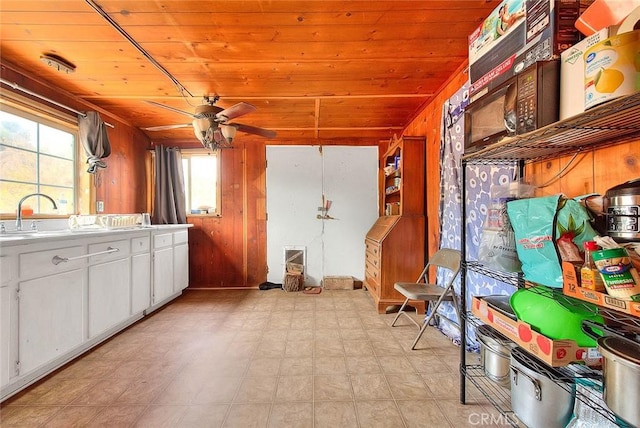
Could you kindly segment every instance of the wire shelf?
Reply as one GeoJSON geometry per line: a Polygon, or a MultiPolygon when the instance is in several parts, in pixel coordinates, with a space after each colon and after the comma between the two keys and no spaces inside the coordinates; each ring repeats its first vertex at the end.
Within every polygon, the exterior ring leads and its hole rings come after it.
{"type": "Polygon", "coordinates": [[[635,140],[640,137],[640,92],[629,96],[619,98],[593,108],[581,114],[562,120],[528,133],[505,139],[462,157],[463,161],[478,159],[509,160],[524,160],[527,164],[549,158],[576,153],[635,140]]]}

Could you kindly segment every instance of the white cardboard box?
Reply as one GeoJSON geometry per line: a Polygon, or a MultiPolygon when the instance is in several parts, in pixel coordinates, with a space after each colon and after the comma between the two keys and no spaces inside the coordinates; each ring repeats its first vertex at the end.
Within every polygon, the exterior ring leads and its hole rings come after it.
{"type": "Polygon", "coordinates": [[[561,53],[560,88],[560,112],[559,116],[560,120],[568,118],[585,111],[585,91],[584,54],[587,49],[605,39],[609,38],[614,31],[612,28],[605,28],[587,37],[561,53]]]}

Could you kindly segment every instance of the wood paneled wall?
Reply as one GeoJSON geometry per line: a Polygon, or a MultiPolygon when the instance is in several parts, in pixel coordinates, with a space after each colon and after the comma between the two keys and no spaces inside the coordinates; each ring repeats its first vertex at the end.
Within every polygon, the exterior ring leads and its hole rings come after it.
{"type": "MultiPolygon", "coordinates": [[[[105,159],[108,166],[89,180],[91,189],[83,189],[83,198],[95,195],[96,200],[103,200],[105,204],[105,213],[137,213],[150,211],[147,200],[147,183],[145,163],[148,155],[147,151],[150,141],[139,129],[133,127],[123,119],[119,118],[100,108],[84,101],[67,92],[54,87],[27,72],[4,62],[1,67],[1,76],[6,80],[37,94],[79,111],[95,110],[99,112],[101,117],[105,121],[115,126],[107,130],[111,146],[111,156],[105,159]]],[[[36,98],[27,95],[20,91],[15,91],[20,95],[42,102],[36,98]]],[[[65,113],[70,113],[66,110],[59,109],[65,113]]],[[[94,212],[95,206],[90,208],[94,212]]],[[[52,105],[49,107],[60,108],[52,105]]]]}
{"type": "Polygon", "coordinates": [[[425,210],[427,222],[426,226],[428,254],[433,254],[438,248],[440,223],[439,212],[440,190],[440,132],[442,117],[442,104],[464,85],[468,78],[466,60],[435,96],[432,102],[425,106],[420,112],[410,123],[404,131],[404,135],[411,136],[424,136],[426,140],[426,206],[425,210]]]}
{"type": "MultiPolygon", "coordinates": [[[[190,288],[254,288],[266,280],[267,274],[266,249],[267,240],[266,185],[266,144],[291,145],[309,143],[290,140],[274,142],[246,135],[234,140],[234,148],[221,151],[222,214],[220,218],[193,216],[188,216],[188,222],[194,225],[190,230],[190,288]]],[[[363,139],[355,141],[339,140],[317,141],[318,145],[383,145],[386,150],[386,143],[363,139]]]]}

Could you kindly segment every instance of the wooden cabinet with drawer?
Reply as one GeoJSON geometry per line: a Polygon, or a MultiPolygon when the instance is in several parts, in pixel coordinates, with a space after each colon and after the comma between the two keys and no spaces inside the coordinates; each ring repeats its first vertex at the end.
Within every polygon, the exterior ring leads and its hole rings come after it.
{"type": "MultiPolygon", "coordinates": [[[[391,307],[401,305],[404,300],[403,296],[394,289],[394,283],[400,281],[415,281],[424,267],[425,261],[425,251],[424,180],[425,175],[424,166],[425,156],[424,139],[420,137],[404,137],[400,139],[391,139],[389,148],[381,158],[380,165],[382,214],[397,213],[397,215],[384,215],[378,218],[366,235],[365,244],[365,278],[364,285],[373,297],[378,313],[384,313],[391,307]]],[[[420,313],[424,312],[424,302],[412,302],[420,313]]]]}

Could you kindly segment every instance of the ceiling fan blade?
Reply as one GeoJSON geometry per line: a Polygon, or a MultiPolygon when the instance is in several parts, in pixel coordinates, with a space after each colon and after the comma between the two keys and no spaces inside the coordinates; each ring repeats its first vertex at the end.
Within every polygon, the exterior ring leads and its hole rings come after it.
{"type": "Polygon", "coordinates": [[[241,102],[223,110],[216,114],[216,118],[223,123],[227,121],[245,114],[250,113],[256,110],[256,107],[251,104],[245,102],[241,102]]]}
{"type": "Polygon", "coordinates": [[[189,124],[175,124],[177,125],[172,125],[158,126],[142,128],[143,130],[150,131],[161,131],[174,129],[190,127],[193,125],[189,124]]]}
{"type": "Polygon", "coordinates": [[[193,114],[173,107],[169,106],[156,102],[147,100],[145,102],[165,109],[170,110],[177,113],[185,115],[191,118],[195,118],[193,114]]]}
{"type": "Polygon", "coordinates": [[[233,123],[228,125],[230,125],[235,127],[239,131],[247,133],[252,134],[258,135],[267,138],[273,138],[277,135],[275,131],[270,130],[242,124],[238,123],[233,123]]]}

